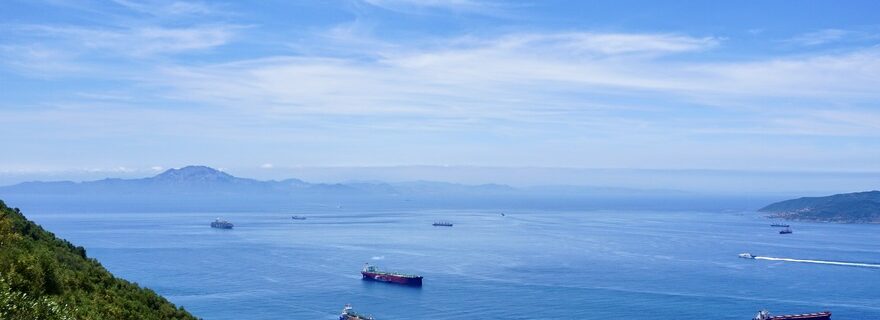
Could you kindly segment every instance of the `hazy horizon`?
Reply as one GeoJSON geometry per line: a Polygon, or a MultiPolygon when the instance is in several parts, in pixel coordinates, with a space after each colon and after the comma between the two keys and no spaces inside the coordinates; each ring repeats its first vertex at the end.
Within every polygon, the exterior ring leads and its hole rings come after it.
{"type": "MultiPolygon", "coordinates": [[[[645,190],[661,190],[729,194],[786,194],[807,196],[873,190],[879,188],[876,181],[880,181],[880,172],[760,171],[730,170],[682,170],[603,168],[438,166],[416,166],[352,167],[262,167],[236,168],[212,167],[238,177],[265,180],[299,179],[311,183],[393,182],[432,181],[475,185],[480,184],[502,184],[516,187],[559,186],[571,186],[621,188],[645,190]]],[[[33,181],[73,181],[77,182],[116,178],[132,179],[150,177],[173,168],[154,167],[150,168],[118,168],[106,170],[88,169],[18,173],[0,172],[0,186],[33,181]]]]}

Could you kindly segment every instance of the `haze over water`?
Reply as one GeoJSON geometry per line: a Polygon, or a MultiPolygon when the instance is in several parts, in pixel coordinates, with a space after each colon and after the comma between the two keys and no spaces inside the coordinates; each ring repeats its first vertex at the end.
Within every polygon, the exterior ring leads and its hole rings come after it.
{"type": "Polygon", "coordinates": [[[576,316],[591,319],[747,319],[764,307],[776,313],[796,313],[831,310],[835,319],[880,319],[880,269],[741,259],[736,254],[747,251],[760,256],[873,263],[880,262],[880,236],[872,225],[793,223],[794,234],[782,236],[756,213],[593,211],[504,211],[493,211],[326,207],[289,212],[102,214],[78,213],[29,213],[29,217],[62,237],[82,246],[116,275],[150,288],[205,319],[334,319],[345,303],[381,319],[561,319],[576,316]],[[424,287],[416,288],[361,281],[359,271],[365,261],[390,270],[424,275],[424,287]],[[207,224],[219,215],[237,224],[233,230],[210,229],[207,224]],[[431,227],[432,220],[453,220],[453,228],[431,227]],[[309,220],[293,221],[290,215],[305,215],[309,220]]]}

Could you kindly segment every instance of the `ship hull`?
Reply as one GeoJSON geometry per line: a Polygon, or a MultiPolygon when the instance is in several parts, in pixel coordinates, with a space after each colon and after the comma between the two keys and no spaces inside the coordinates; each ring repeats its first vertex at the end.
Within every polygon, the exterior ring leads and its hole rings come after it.
{"type": "Polygon", "coordinates": [[[393,283],[398,284],[412,286],[422,286],[422,277],[419,276],[415,277],[406,277],[394,275],[378,273],[369,272],[363,271],[362,274],[364,280],[369,280],[373,281],[393,283]]]}
{"type": "Polygon", "coordinates": [[[772,316],[767,320],[831,320],[831,312],[817,312],[819,313],[802,314],[792,315],[788,315],[772,316]]]}

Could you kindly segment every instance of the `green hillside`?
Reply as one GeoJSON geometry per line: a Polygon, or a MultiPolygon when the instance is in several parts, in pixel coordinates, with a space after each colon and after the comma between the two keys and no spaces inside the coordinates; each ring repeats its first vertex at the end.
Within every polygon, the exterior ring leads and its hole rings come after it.
{"type": "Polygon", "coordinates": [[[38,225],[26,219],[17,208],[9,208],[0,200],[0,320],[34,320],[75,319],[79,320],[130,319],[197,319],[186,311],[175,306],[153,291],[113,276],[96,260],[87,257],[85,249],[58,238],[38,225]]]}
{"type": "Polygon", "coordinates": [[[823,197],[807,197],[783,201],[771,204],[758,211],[771,213],[772,217],[794,220],[803,220],[829,222],[856,223],[880,223],[880,191],[863,192],[840,194],[823,197]]]}

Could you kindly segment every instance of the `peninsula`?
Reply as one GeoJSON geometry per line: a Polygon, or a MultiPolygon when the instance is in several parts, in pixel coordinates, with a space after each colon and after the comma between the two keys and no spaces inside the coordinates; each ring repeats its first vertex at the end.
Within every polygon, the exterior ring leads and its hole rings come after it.
{"type": "Polygon", "coordinates": [[[873,191],[839,194],[822,197],[806,197],[778,202],[771,204],[759,209],[760,212],[769,213],[770,217],[791,220],[845,223],[880,223],[880,191],[873,191]]]}

